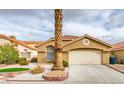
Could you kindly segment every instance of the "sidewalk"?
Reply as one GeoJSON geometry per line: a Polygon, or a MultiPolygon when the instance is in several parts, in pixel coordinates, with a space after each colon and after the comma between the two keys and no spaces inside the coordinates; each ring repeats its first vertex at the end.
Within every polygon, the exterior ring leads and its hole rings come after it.
{"type": "Polygon", "coordinates": [[[111,67],[111,68],[120,72],[124,74],[124,65],[122,64],[108,64],[105,66],[111,67]]]}

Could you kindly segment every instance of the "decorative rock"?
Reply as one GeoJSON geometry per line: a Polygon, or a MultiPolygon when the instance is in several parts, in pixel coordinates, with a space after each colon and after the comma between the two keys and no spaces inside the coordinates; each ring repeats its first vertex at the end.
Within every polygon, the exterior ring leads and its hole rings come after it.
{"type": "Polygon", "coordinates": [[[34,74],[42,73],[44,71],[44,67],[39,65],[31,69],[31,73],[34,74]]]}
{"type": "Polygon", "coordinates": [[[51,71],[43,75],[44,80],[51,81],[61,81],[65,80],[68,76],[67,73],[63,72],[65,71],[56,70],[55,71],[51,71]]]}
{"type": "Polygon", "coordinates": [[[17,74],[13,73],[7,73],[6,72],[5,77],[10,78],[16,77],[14,76],[17,74]]]}

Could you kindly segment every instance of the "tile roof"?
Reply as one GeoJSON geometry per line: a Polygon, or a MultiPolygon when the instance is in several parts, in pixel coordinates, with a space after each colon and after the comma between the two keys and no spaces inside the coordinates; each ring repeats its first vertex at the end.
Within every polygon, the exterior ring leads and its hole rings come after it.
{"type": "MultiPolygon", "coordinates": [[[[76,39],[80,37],[81,36],[76,36],[68,35],[64,35],[63,37],[62,35],[62,40],[70,40],[71,41],[76,39]]],[[[37,46],[35,47],[38,47],[50,41],[55,39],[55,37],[51,37],[51,38],[43,43],[35,45],[37,46]]]]}
{"type": "Polygon", "coordinates": [[[45,43],[43,41],[19,41],[27,44],[34,44],[45,43]]]}
{"type": "Polygon", "coordinates": [[[124,41],[122,42],[120,42],[113,45],[111,49],[112,51],[117,50],[119,50],[124,49],[124,41]]]}
{"type": "Polygon", "coordinates": [[[17,44],[24,46],[30,49],[38,51],[37,50],[37,49],[27,45],[27,44],[24,43],[20,41],[9,37],[5,35],[0,34],[0,38],[7,40],[9,40],[9,41],[14,43],[17,44]]]}
{"type": "MultiPolygon", "coordinates": [[[[76,36],[68,35],[64,35],[63,37],[62,35],[62,40],[70,40],[79,38],[81,36],[76,36]]],[[[51,37],[53,38],[49,38],[51,39],[55,39],[55,37],[51,37]]]]}

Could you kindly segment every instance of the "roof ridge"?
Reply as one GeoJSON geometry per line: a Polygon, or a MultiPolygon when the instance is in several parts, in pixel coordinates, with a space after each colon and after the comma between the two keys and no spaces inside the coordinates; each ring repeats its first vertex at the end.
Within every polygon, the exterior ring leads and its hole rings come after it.
{"type": "Polygon", "coordinates": [[[86,34],[82,36],[68,43],[62,46],[64,47],[74,42],[76,42],[76,41],[81,39],[87,37],[96,41],[100,43],[102,43],[106,45],[111,47],[111,44],[105,42],[99,39],[97,39],[89,35],[86,34]]]}
{"type": "Polygon", "coordinates": [[[124,43],[124,41],[119,42],[112,45],[114,45],[124,43]]]}
{"type": "MultiPolygon", "coordinates": [[[[52,40],[54,40],[55,37],[51,37],[51,38],[45,41],[43,41],[45,42],[37,46],[38,47],[52,40]]],[[[74,39],[61,39],[64,40],[75,40],[77,38],[72,38],[74,39]]],[[[64,35],[61,37],[67,36],[71,36],[73,35],[64,35]]],[[[81,36],[72,36],[74,37],[80,38],[81,36]]]]}

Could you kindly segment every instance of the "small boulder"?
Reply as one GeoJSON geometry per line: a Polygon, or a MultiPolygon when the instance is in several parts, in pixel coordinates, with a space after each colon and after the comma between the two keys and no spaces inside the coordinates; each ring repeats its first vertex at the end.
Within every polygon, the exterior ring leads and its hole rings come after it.
{"type": "Polygon", "coordinates": [[[44,67],[39,65],[31,69],[31,73],[34,74],[42,73],[44,71],[44,67]]]}

